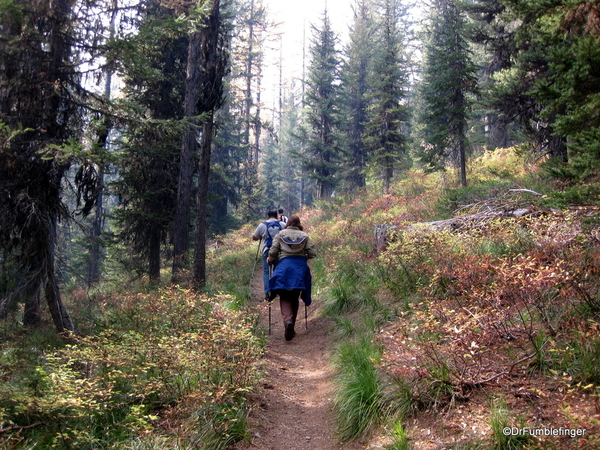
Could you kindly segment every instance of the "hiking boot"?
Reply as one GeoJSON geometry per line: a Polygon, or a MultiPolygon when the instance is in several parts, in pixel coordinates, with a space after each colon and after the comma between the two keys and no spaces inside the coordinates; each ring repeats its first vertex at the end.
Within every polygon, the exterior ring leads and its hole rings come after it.
{"type": "Polygon", "coordinates": [[[290,341],[295,336],[294,325],[292,321],[289,321],[285,323],[285,329],[284,336],[287,341],[290,341]]]}

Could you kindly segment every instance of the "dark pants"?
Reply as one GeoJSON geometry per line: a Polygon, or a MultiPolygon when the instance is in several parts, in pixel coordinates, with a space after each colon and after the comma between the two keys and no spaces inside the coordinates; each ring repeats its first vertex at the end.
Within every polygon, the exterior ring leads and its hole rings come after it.
{"type": "Polygon", "coordinates": [[[284,325],[290,321],[295,325],[299,306],[299,298],[302,290],[298,289],[286,290],[282,289],[277,291],[278,296],[279,294],[280,300],[280,305],[281,313],[284,325]]]}

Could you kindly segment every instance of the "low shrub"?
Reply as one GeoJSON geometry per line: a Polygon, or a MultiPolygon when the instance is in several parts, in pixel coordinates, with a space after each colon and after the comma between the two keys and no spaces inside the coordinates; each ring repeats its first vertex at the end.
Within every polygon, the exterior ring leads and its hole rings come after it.
{"type": "MultiPolygon", "coordinates": [[[[69,345],[41,355],[36,370],[32,372],[3,372],[5,382],[0,387],[0,409],[3,429],[10,429],[24,442],[31,438],[44,448],[67,448],[90,449],[116,447],[136,436],[170,434],[162,423],[169,423],[169,430],[187,422],[195,415],[201,414],[204,420],[189,428],[188,440],[194,440],[201,426],[213,429],[210,448],[225,448],[215,445],[217,441],[227,444],[244,436],[244,408],[245,398],[256,382],[256,362],[262,351],[251,329],[252,319],[219,306],[228,299],[211,298],[183,289],[162,289],[153,292],[119,296],[106,300],[102,306],[106,311],[100,332],[91,336],[68,336],[69,345]]],[[[11,343],[4,343],[2,352],[9,359],[11,352],[11,343]]]]}

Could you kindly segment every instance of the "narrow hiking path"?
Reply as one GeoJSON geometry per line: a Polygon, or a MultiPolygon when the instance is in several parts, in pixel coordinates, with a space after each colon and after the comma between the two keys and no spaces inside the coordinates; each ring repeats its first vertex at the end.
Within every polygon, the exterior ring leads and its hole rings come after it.
{"type": "MultiPolygon", "coordinates": [[[[251,442],[241,442],[234,449],[239,450],[253,449],[270,450],[335,450],[339,449],[356,450],[369,448],[357,442],[340,444],[335,438],[334,414],[331,408],[331,400],[334,393],[332,379],[333,372],[329,364],[329,356],[331,348],[330,321],[318,314],[319,299],[313,300],[313,305],[309,308],[308,329],[305,329],[304,306],[301,302],[296,329],[297,336],[289,342],[285,341],[283,335],[284,331],[279,308],[279,300],[275,299],[272,305],[272,334],[268,336],[263,364],[263,381],[258,390],[250,417],[250,428],[251,442]]],[[[252,285],[253,297],[259,304],[261,326],[268,330],[268,304],[259,300],[263,297],[261,272],[257,266],[252,285]]]]}

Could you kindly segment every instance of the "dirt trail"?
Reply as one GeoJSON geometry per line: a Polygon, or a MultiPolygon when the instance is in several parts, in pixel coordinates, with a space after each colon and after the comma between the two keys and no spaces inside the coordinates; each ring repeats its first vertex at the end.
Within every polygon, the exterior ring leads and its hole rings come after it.
{"type": "MultiPolygon", "coordinates": [[[[285,341],[278,297],[272,304],[272,333],[268,338],[264,360],[264,374],[263,383],[256,395],[256,402],[250,418],[251,443],[243,442],[234,447],[238,450],[254,449],[269,450],[333,450],[342,449],[353,450],[366,449],[364,445],[357,443],[339,444],[335,438],[334,415],[331,409],[331,400],[333,395],[332,376],[328,355],[330,349],[331,339],[329,335],[330,321],[318,315],[319,300],[314,300],[308,311],[308,329],[305,328],[304,305],[301,301],[296,328],[297,335],[290,341],[285,341]]],[[[252,290],[256,299],[262,299],[262,284],[261,271],[257,268],[252,285],[252,290]]],[[[261,325],[268,330],[268,307],[266,302],[261,302],[258,306],[261,313],[261,325]]]]}

